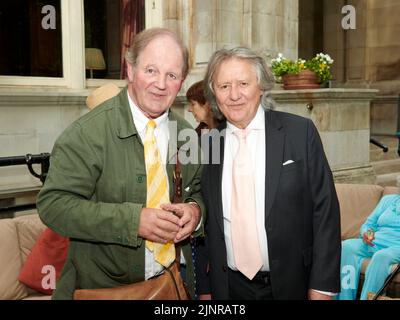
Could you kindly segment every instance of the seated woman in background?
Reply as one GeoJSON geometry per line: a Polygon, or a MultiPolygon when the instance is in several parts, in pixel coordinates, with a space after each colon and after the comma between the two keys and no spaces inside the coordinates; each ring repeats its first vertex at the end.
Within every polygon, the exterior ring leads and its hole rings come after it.
{"type": "Polygon", "coordinates": [[[361,238],[355,239],[349,239],[342,242],[341,273],[341,292],[337,297],[338,300],[352,300],[356,299],[357,290],[362,263],[365,258],[372,258],[366,270],[364,283],[361,294],[361,300],[366,300],[369,292],[377,293],[384,284],[385,280],[391,272],[392,265],[400,262],[400,194],[387,195],[382,198],[375,209],[361,227],[360,234],[361,238]]]}
{"type": "Polygon", "coordinates": [[[216,128],[220,124],[220,120],[216,117],[212,110],[210,104],[206,100],[204,94],[203,81],[200,81],[193,84],[187,91],[186,96],[189,103],[188,111],[192,113],[194,117],[199,124],[196,131],[199,136],[202,134],[201,131],[203,129],[209,129],[216,128]]]}

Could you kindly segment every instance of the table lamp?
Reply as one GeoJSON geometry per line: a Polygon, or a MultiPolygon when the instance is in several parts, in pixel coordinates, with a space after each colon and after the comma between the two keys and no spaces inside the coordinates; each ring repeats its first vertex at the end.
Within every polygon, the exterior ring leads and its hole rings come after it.
{"type": "Polygon", "coordinates": [[[94,48],[86,48],[85,51],[85,57],[86,69],[90,69],[90,78],[94,79],[93,78],[93,70],[105,70],[106,66],[103,54],[101,50],[102,49],[94,48]]]}

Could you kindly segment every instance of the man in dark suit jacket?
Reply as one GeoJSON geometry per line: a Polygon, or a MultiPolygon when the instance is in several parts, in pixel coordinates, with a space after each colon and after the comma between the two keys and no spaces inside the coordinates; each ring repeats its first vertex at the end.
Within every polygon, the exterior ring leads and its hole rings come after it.
{"type": "MultiPolygon", "coordinates": [[[[218,132],[211,132],[205,141],[210,146],[204,149],[209,162],[203,170],[202,190],[207,210],[207,247],[210,292],[213,299],[331,299],[340,289],[340,220],[339,207],[332,176],[317,129],[309,119],[286,113],[269,110],[272,101],[267,95],[273,84],[273,77],[262,58],[246,48],[236,48],[231,50],[221,49],[211,57],[205,79],[206,96],[213,106],[225,116],[228,121],[219,127],[218,132]],[[244,268],[251,269],[250,261],[257,255],[262,257],[255,274],[247,275],[238,264],[238,245],[234,245],[239,232],[232,232],[234,185],[232,170],[239,146],[235,131],[246,131],[247,148],[254,184],[250,189],[254,191],[254,232],[258,237],[257,251],[248,245],[244,268]]],[[[249,207],[243,207],[239,214],[250,216],[249,207]]],[[[236,207],[246,200],[240,194],[236,207]]]]}

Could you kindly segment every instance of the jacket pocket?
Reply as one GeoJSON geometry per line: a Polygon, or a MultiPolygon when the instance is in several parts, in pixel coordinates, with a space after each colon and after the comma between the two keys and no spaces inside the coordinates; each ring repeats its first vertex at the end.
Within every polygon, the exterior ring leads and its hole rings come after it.
{"type": "Polygon", "coordinates": [[[90,260],[88,261],[86,271],[95,282],[99,283],[103,281],[106,288],[110,283],[122,284],[126,284],[130,282],[128,270],[129,265],[128,260],[132,250],[128,247],[112,244],[103,244],[97,243],[91,245],[90,252],[90,260]]]}
{"type": "Polygon", "coordinates": [[[284,166],[282,166],[282,168],[281,172],[284,173],[289,172],[295,170],[301,169],[303,165],[303,160],[301,159],[293,162],[284,166]]]}

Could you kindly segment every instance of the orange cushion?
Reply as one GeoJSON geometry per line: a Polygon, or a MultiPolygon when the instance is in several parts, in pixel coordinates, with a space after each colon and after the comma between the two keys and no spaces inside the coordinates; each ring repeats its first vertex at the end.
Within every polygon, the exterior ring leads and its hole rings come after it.
{"type": "Polygon", "coordinates": [[[59,235],[47,227],[39,237],[22,268],[19,275],[18,280],[33,289],[44,294],[51,295],[55,287],[55,282],[59,278],[67,256],[69,243],[69,238],[63,237],[59,235]]]}

